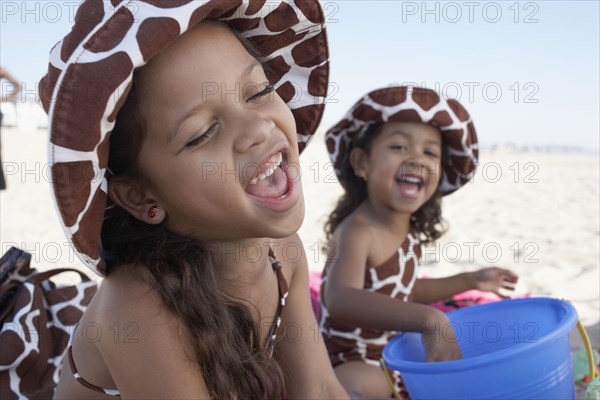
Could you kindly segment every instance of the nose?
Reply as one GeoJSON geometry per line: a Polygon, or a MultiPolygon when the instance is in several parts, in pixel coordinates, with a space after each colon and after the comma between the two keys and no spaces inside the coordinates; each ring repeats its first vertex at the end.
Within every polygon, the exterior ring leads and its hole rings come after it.
{"type": "Polygon", "coordinates": [[[235,152],[243,153],[255,146],[259,145],[267,140],[275,125],[272,119],[269,118],[261,112],[250,110],[246,110],[246,112],[235,117],[235,129],[237,133],[234,145],[235,152]]]}
{"type": "Polygon", "coordinates": [[[427,156],[424,151],[417,149],[413,149],[409,157],[406,162],[407,166],[407,170],[417,173],[423,170],[430,171],[436,170],[437,165],[438,161],[436,161],[427,156]]]}
{"type": "Polygon", "coordinates": [[[427,159],[425,156],[424,152],[421,151],[417,149],[413,149],[410,153],[409,157],[406,162],[407,162],[407,164],[411,165],[417,168],[421,168],[426,166],[427,159]]]}
{"type": "Polygon", "coordinates": [[[425,166],[423,162],[422,162],[417,158],[411,158],[405,162],[402,169],[404,174],[415,174],[420,175],[425,166]]]}

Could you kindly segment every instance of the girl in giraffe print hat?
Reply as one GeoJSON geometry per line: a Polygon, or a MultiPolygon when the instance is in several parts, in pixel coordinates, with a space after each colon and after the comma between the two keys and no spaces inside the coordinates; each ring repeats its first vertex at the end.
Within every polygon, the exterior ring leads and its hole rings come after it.
{"type": "Polygon", "coordinates": [[[55,394],[59,398],[205,398],[226,399],[347,398],[331,367],[323,342],[313,340],[313,335],[285,337],[290,325],[307,333],[316,322],[309,301],[306,258],[297,254],[303,247],[296,233],[304,217],[304,203],[297,169],[299,153],[320,123],[328,81],[328,54],[323,11],[316,0],[243,1],[239,0],[111,0],[85,0],[79,8],[73,30],[51,50],[49,69],[39,88],[49,120],[53,194],[64,230],[80,260],[106,278],[73,333],[55,394]]]}
{"type": "MultiPolygon", "coordinates": [[[[353,398],[387,398],[393,393],[379,367],[384,345],[401,331],[417,331],[422,333],[428,362],[458,359],[462,356],[451,331],[445,328],[449,322],[444,313],[427,305],[470,289],[476,289],[498,293],[499,288],[513,289],[518,277],[505,269],[491,268],[441,279],[417,279],[422,244],[435,242],[442,234],[441,197],[455,191],[470,180],[477,164],[478,150],[475,129],[468,112],[455,100],[445,100],[429,89],[400,86],[380,89],[368,93],[355,104],[341,121],[326,132],[326,145],[340,182],[345,189],[325,227],[330,250],[324,271],[320,295],[320,328],[338,379],[353,398]]],[[[397,374],[393,377],[396,391],[408,396],[397,374]]]]}

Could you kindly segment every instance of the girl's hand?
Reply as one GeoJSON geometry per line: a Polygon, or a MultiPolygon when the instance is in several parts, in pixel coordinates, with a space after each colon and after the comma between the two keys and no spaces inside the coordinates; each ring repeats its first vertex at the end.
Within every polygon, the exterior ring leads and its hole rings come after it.
{"type": "Polygon", "coordinates": [[[499,293],[500,288],[513,291],[518,280],[518,276],[512,272],[508,270],[496,267],[490,267],[492,268],[487,268],[474,272],[470,274],[472,279],[474,288],[483,291],[491,292],[502,298],[506,298],[509,297],[499,293]]]}
{"type": "Polygon", "coordinates": [[[456,339],[454,330],[450,324],[446,315],[437,309],[438,313],[436,313],[435,322],[428,324],[427,328],[422,333],[422,342],[425,350],[427,362],[449,361],[462,359],[462,355],[456,339]]]}

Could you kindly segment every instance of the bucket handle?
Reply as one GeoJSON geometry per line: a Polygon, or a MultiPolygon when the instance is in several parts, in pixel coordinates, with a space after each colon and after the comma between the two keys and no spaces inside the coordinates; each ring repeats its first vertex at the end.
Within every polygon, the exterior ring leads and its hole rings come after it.
{"type": "Polygon", "coordinates": [[[396,389],[390,373],[383,358],[380,358],[380,365],[381,367],[386,380],[391,388],[395,398],[398,400],[403,400],[396,389]]]}
{"type": "Polygon", "coordinates": [[[588,336],[586,331],[583,326],[580,320],[578,320],[577,325],[578,330],[583,341],[588,361],[588,365],[590,373],[589,376],[589,381],[593,380],[599,375],[598,371],[595,366],[593,360],[592,347],[588,336]]]}
{"type": "MultiPolygon", "coordinates": [[[[593,357],[591,344],[588,336],[586,331],[583,326],[579,319],[577,323],[577,328],[581,337],[583,341],[588,361],[589,373],[589,382],[599,376],[599,373],[595,366],[593,362],[593,357]]],[[[383,358],[380,358],[380,365],[386,380],[391,388],[395,398],[398,400],[403,400],[400,396],[394,385],[390,372],[383,358]]]]}

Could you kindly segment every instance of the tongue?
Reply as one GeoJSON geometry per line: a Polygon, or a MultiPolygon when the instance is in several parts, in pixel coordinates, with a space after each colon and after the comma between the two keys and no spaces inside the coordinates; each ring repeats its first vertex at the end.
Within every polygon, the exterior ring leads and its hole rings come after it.
{"type": "Polygon", "coordinates": [[[399,191],[402,196],[410,198],[414,198],[418,197],[419,191],[419,185],[414,183],[403,182],[399,182],[398,187],[399,187],[399,191]]]}
{"type": "Polygon", "coordinates": [[[288,184],[286,174],[282,169],[278,167],[273,174],[269,177],[259,181],[255,184],[249,184],[245,189],[247,193],[256,197],[273,198],[278,198],[284,195],[288,189],[288,184]]]}

